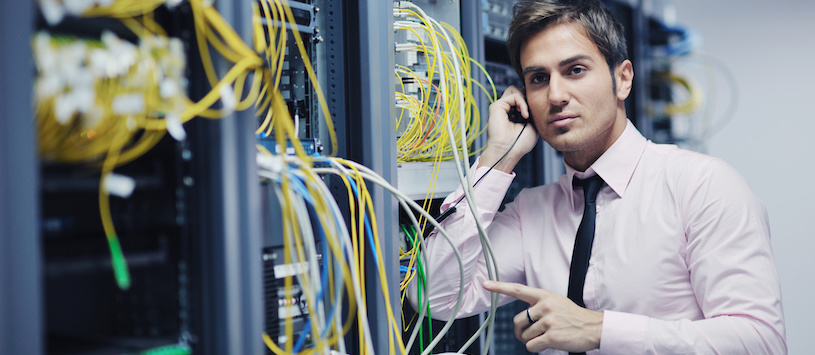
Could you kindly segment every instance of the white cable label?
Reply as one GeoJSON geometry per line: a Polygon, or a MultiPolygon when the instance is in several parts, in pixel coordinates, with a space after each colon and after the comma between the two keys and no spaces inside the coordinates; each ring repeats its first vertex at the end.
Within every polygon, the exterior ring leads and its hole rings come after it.
{"type": "Polygon", "coordinates": [[[124,175],[113,173],[111,173],[105,176],[103,184],[105,189],[110,195],[114,195],[119,197],[126,198],[130,197],[133,192],[135,188],[135,180],[132,178],[124,175]]]}
{"type": "Polygon", "coordinates": [[[177,141],[182,141],[186,139],[186,132],[182,124],[181,120],[179,116],[175,114],[168,114],[165,119],[168,133],[177,141]]]}
{"type": "Polygon", "coordinates": [[[302,262],[300,263],[279,265],[275,265],[274,268],[275,277],[278,279],[289,276],[293,276],[298,274],[302,274],[308,271],[308,266],[306,262],[302,262]]]}

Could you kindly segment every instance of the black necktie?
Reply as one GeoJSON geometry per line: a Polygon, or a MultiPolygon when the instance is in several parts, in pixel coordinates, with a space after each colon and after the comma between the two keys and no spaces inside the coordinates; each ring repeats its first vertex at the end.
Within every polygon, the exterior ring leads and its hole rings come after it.
{"type": "MultiPolygon", "coordinates": [[[[568,289],[568,298],[580,306],[585,308],[583,297],[583,292],[595,231],[596,207],[596,197],[604,182],[598,174],[583,180],[575,178],[573,184],[583,188],[585,202],[583,216],[576,235],[571,264],[568,289]]],[[[584,353],[569,353],[571,355],[586,354],[584,353]]]]}

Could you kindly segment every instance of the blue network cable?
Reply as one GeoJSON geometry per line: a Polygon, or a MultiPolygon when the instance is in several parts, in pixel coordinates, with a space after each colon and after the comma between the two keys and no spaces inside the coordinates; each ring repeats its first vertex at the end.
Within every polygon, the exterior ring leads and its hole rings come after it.
{"type": "Polygon", "coordinates": [[[690,53],[693,49],[701,46],[702,38],[697,32],[691,29],[675,26],[670,26],[663,24],[660,29],[665,32],[679,35],[681,38],[679,41],[665,44],[664,46],[655,46],[656,49],[652,51],[652,55],[658,55],[660,54],[670,56],[681,56],[690,53]]]}
{"type": "MultiPolygon", "coordinates": [[[[375,248],[375,243],[373,239],[373,235],[372,231],[371,226],[367,217],[367,214],[364,209],[363,211],[360,211],[363,219],[366,234],[368,238],[371,248],[375,248]]],[[[356,185],[353,179],[349,179],[350,184],[354,192],[357,197],[357,200],[361,198],[356,185]]],[[[372,253],[374,258],[375,264],[379,267],[379,261],[376,253],[372,253]]]]}
{"type": "MultiPolygon", "coordinates": [[[[324,292],[327,287],[328,273],[327,252],[325,232],[321,225],[317,224],[316,228],[318,232],[319,240],[322,244],[322,252],[325,257],[321,270],[321,284],[317,299],[319,300],[324,297],[324,292]]],[[[304,345],[306,337],[311,331],[311,316],[306,321],[303,332],[301,332],[292,352],[296,353],[300,351],[304,345]]],[[[325,329],[321,335],[323,337],[325,336],[330,323],[333,319],[335,313],[336,305],[332,305],[324,329],[325,329]]],[[[309,211],[310,216],[316,220],[317,218],[315,210],[312,208],[309,211]]],[[[307,199],[310,205],[314,206],[311,199],[307,199]]]]}
{"type": "Polygon", "coordinates": [[[313,206],[314,204],[313,199],[308,189],[304,183],[304,177],[296,174],[289,170],[288,177],[289,175],[289,181],[293,184],[292,188],[305,199],[308,204],[313,206]]]}
{"type": "MultiPolygon", "coordinates": [[[[293,349],[293,352],[299,352],[303,347],[307,334],[310,334],[311,322],[311,317],[308,317],[304,326],[304,330],[300,335],[293,349]]],[[[362,209],[361,213],[366,234],[372,249],[375,248],[375,242],[373,238],[372,228],[369,220],[366,211],[362,209]]],[[[321,289],[317,299],[322,299],[326,287],[327,277],[327,263],[323,263],[323,272],[321,289]]],[[[333,304],[329,312],[329,316],[326,321],[326,326],[321,336],[325,336],[328,330],[328,325],[335,315],[336,311],[336,305],[333,304]]],[[[354,179],[348,179],[349,182],[354,194],[358,200],[362,199],[354,179]]],[[[322,228],[319,228],[319,234],[323,243],[324,256],[325,254],[325,237],[322,228]]],[[[374,258],[375,264],[379,267],[379,261],[376,253],[372,253],[374,258]]],[[[337,227],[340,227],[339,222],[337,227]]]]}

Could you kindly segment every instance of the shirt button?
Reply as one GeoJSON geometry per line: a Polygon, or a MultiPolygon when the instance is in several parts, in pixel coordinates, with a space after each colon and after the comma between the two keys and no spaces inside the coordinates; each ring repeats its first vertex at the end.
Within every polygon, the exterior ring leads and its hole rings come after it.
{"type": "Polygon", "coordinates": [[[595,266],[597,262],[593,259],[592,258],[589,262],[590,267],[591,266],[595,266]]]}

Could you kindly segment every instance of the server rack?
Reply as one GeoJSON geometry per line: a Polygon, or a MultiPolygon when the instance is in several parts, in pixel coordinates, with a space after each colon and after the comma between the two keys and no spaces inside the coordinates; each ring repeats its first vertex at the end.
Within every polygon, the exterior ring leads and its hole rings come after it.
{"type": "MultiPolygon", "coordinates": [[[[202,199],[194,204],[200,207],[199,222],[194,225],[202,235],[199,266],[201,272],[201,337],[210,339],[211,343],[201,349],[207,354],[262,354],[263,345],[258,336],[263,330],[262,306],[262,278],[261,249],[260,187],[257,180],[253,131],[255,127],[254,116],[247,111],[235,112],[232,117],[210,122],[196,121],[199,139],[197,148],[201,150],[201,175],[211,178],[208,184],[203,184],[198,191],[202,199]]],[[[243,38],[250,38],[251,28],[251,8],[241,1],[216,1],[216,8],[243,38]]]]}
{"type": "Polygon", "coordinates": [[[42,260],[37,237],[39,233],[39,203],[37,198],[38,178],[35,155],[36,147],[31,104],[32,83],[30,79],[32,58],[30,44],[32,30],[30,20],[33,16],[33,6],[26,2],[3,2],[0,6],[0,36],[3,40],[3,49],[0,55],[0,105],[0,196],[0,354],[37,354],[43,352],[41,267],[42,260]]]}
{"type": "MultiPolygon", "coordinates": [[[[389,74],[394,65],[393,52],[381,43],[392,43],[393,11],[389,1],[361,0],[355,4],[348,4],[347,11],[350,38],[359,40],[349,40],[346,54],[352,59],[345,62],[352,68],[348,77],[348,97],[349,108],[346,124],[348,157],[370,167],[388,181],[394,181],[396,176],[395,127],[392,119],[395,113],[394,108],[391,104],[394,93],[392,78],[389,74]]],[[[373,202],[376,207],[375,212],[381,219],[377,227],[382,235],[389,236],[397,235],[396,201],[380,187],[373,191],[373,202]]],[[[388,352],[388,329],[384,302],[376,301],[369,309],[369,318],[375,349],[379,352],[388,352]]],[[[383,248],[385,255],[384,263],[388,280],[398,280],[398,245],[393,238],[385,238],[383,248]]],[[[368,277],[369,283],[366,288],[372,290],[371,295],[380,294],[381,288],[392,286],[379,284],[374,277],[368,277]]],[[[369,269],[365,270],[366,274],[375,275],[374,263],[368,263],[369,269]]],[[[399,304],[398,293],[392,292],[391,304],[399,304]]]]}
{"type": "MultiPolygon", "coordinates": [[[[175,230],[185,241],[180,244],[184,288],[175,279],[173,289],[184,289],[186,300],[183,304],[195,353],[262,353],[264,349],[257,336],[264,330],[263,248],[275,243],[264,239],[262,190],[255,173],[254,148],[254,115],[240,111],[230,118],[216,121],[196,120],[188,125],[189,139],[184,143],[166,143],[166,149],[180,167],[173,174],[173,187],[182,191],[175,200],[183,209],[184,225],[175,230]]],[[[4,45],[2,73],[4,121],[0,122],[0,167],[0,225],[6,226],[0,239],[4,261],[0,265],[1,353],[50,353],[47,346],[48,312],[47,269],[53,258],[43,254],[46,242],[40,236],[40,182],[31,122],[31,72],[30,39],[35,16],[34,5],[13,3],[3,4],[3,38],[14,39],[4,45]]],[[[318,1],[324,41],[317,49],[321,74],[339,139],[339,154],[367,165],[390,181],[396,181],[395,135],[393,97],[393,50],[381,43],[393,43],[393,3],[378,1],[340,2],[318,1]]],[[[649,73],[645,57],[647,22],[640,4],[612,3],[626,20],[626,28],[631,28],[632,54],[638,70],[631,110],[635,122],[647,137],[649,128],[643,108],[649,94],[643,90],[649,73]]],[[[501,41],[488,34],[489,16],[485,16],[486,6],[500,2],[460,0],[461,31],[473,57],[482,62],[507,62],[486,53],[499,53],[503,49],[501,41]]],[[[519,184],[512,189],[554,181],[563,167],[556,152],[541,142],[519,169],[519,184]]],[[[369,276],[369,316],[378,352],[387,352],[387,327],[383,305],[376,296],[383,286],[369,276]]],[[[389,194],[380,189],[373,190],[380,235],[397,236],[397,204],[389,194]]],[[[244,38],[250,38],[250,7],[248,1],[218,0],[217,9],[244,38]]],[[[399,280],[396,238],[384,238],[388,279],[399,280]]],[[[326,141],[324,126],[319,127],[321,141],[326,141]]],[[[486,100],[480,99],[481,112],[486,112],[486,100]]],[[[397,304],[397,292],[392,293],[391,304],[397,304]]],[[[367,273],[377,274],[372,262],[367,273]]]]}
{"type": "MultiPolygon", "coordinates": [[[[11,264],[3,264],[3,295],[9,316],[2,319],[3,353],[111,353],[138,352],[178,343],[202,354],[260,353],[263,345],[256,335],[261,333],[260,256],[252,251],[260,249],[259,189],[254,166],[253,122],[243,112],[219,121],[195,121],[188,125],[189,139],[179,143],[166,136],[149,154],[120,169],[136,182],[135,195],[126,200],[111,198],[111,209],[131,271],[130,289],[118,289],[112,281],[109,257],[99,243],[104,241],[95,200],[100,175],[89,165],[48,163],[35,157],[36,143],[31,109],[33,73],[31,50],[32,29],[39,27],[81,38],[92,38],[105,29],[128,36],[114,21],[67,18],[53,27],[44,24],[33,3],[4,3],[4,32],[21,39],[4,48],[3,84],[16,89],[4,90],[10,120],[4,120],[4,143],[15,144],[11,154],[2,154],[2,163],[13,165],[8,186],[3,184],[3,203],[15,208],[3,209],[0,215],[15,234],[2,235],[11,264]],[[25,317],[10,316],[22,311],[25,317]]],[[[183,5],[173,11],[158,12],[156,19],[172,34],[191,42],[189,9],[183,5]]],[[[250,7],[222,0],[217,5],[219,11],[245,35],[249,32],[250,7]]],[[[200,66],[188,68],[191,97],[203,95],[203,76],[200,66]]],[[[196,53],[191,45],[186,53],[196,53]]]]}

